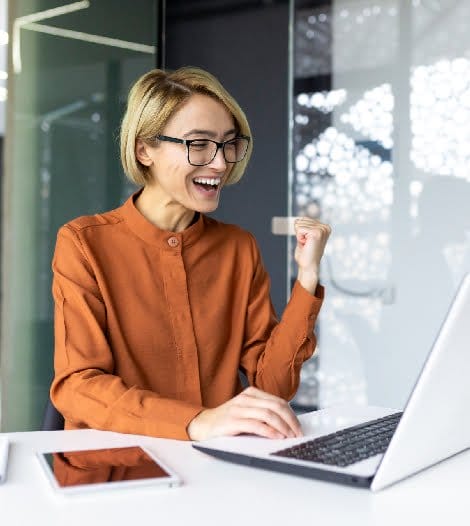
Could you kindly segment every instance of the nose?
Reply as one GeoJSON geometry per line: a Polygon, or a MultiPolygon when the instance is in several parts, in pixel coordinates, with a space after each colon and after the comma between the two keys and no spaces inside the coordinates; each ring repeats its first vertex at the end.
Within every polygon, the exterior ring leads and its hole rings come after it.
{"type": "Polygon", "coordinates": [[[214,158],[209,165],[210,166],[214,169],[219,172],[225,171],[227,166],[222,148],[218,148],[216,154],[214,158]]]}

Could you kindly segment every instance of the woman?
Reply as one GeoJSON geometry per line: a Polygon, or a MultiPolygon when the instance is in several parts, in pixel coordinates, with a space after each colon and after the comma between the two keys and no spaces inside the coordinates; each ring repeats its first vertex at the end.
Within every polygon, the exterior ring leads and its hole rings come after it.
{"type": "Polygon", "coordinates": [[[141,188],[115,211],[74,219],[59,230],[53,263],[55,311],[55,376],[50,393],[54,404],[65,417],[66,429],[90,428],[171,438],[199,440],[215,436],[248,433],[274,438],[301,436],[300,425],[286,401],[296,393],[302,363],[312,355],[315,345],[313,327],[322,301],[322,288],[318,284],[319,263],[330,231],[328,226],[304,217],[296,223],[298,278],[280,324],[276,319],[269,296],[269,281],[253,236],[236,226],[224,224],[204,215],[216,209],[222,187],[236,182],[242,177],[252,149],[249,125],[240,107],[213,76],[198,68],[183,68],[171,73],[154,69],[139,79],[131,90],[121,132],[121,157],[125,173],[141,188]],[[238,370],[245,372],[251,386],[242,392],[238,370]]]}

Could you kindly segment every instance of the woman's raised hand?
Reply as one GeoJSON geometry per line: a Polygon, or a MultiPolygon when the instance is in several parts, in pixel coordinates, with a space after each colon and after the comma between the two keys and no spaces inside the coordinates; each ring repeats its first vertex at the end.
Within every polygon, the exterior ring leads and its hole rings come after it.
{"type": "Polygon", "coordinates": [[[298,266],[298,280],[304,288],[313,294],[317,286],[319,273],[320,261],[324,251],[326,243],[331,232],[331,227],[317,220],[306,217],[297,218],[294,224],[297,243],[294,256],[298,266]]]}
{"type": "Polygon", "coordinates": [[[193,440],[201,440],[221,436],[230,436],[242,434],[253,434],[263,437],[276,439],[297,437],[302,436],[301,426],[297,418],[287,402],[280,398],[253,387],[249,387],[241,393],[225,403],[215,408],[204,410],[191,421],[188,427],[188,435],[193,440]]]}

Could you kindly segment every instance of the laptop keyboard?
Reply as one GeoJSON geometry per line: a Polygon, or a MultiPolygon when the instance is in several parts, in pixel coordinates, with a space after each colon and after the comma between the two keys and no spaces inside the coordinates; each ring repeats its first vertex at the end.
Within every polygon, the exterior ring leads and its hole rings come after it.
{"type": "Polygon", "coordinates": [[[273,455],[315,462],[334,466],[345,467],[378,454],[384,453],[387,448],[403,412],[399,412],[391,415],[345,429],[272,453],[273,455]]]}

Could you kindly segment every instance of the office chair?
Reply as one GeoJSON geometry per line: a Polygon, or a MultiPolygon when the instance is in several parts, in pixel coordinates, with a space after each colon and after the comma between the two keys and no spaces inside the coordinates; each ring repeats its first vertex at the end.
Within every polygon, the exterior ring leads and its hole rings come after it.
{"type": "Polygon", "coordinates": [[[51,402],[50,398],[48,398],[43,417],[41,429],[43,431],[64,430],[64,419],[62,415],[55,407],[51,402]]]}

